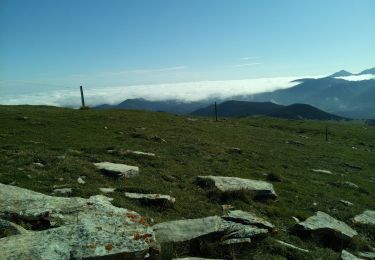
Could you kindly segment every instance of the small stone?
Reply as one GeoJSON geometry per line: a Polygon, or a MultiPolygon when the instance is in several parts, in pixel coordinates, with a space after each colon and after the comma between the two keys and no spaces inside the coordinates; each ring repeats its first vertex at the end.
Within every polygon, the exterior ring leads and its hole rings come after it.
{"type": "Polygon", "coordinates": [[[353,219],[355,223],[358,223],[366,225],[375,225],[375,211],[367,210],[362,213],[354,217],[354,219],[353,219]]]}
{"type": "Polygon", "coordinates": [[[292,219],[297,223],[301,222],[300,221],[297,217],[292,216],[292,219]]]}
{"type": "Polygon", "coordinates": [[[156,155],[153,153],[139,151],[127,150],[123,153],[126,154],[133,154],[143,156],[148,156],[153,157],[156,155]]]}
{"type": "Polygon", "coordinates": [[[44,164],[37,162],[33,163],[34,166],[42,168],[43,166],[44,168],[44,164]]]}
{"type": "Polygon", "coordinates": [[[307,253],[309,252],[309,250],[300,248],[291,244],[285,242],[280,240],[277,240],[275,239],[276,242],[286,247],[297,250],[298,251],[304,252],[307,253]]]}
{"type": "Polygon", "coordinates": [[[354,204],[349,201],[344,200],[340,200],[341,203],[347,206],[353,206],[354,204]]]}
{"type": "Polygon", "coordinates": [[[333,175],[333,173],[331,171],[322,169],[312,169],[313,172],[321,173],[330,174],[328,175],[333,175]]]}
{"type": "Polygon", "coordinates": [[[375,252],[359,252],[358,254],[359,256],[364,258],[367,259],[375,259],[375,252]]]}
{"type": "Polygon", "coordinates": [[[103,193],[111,193],[115,191],[115,188],[99,188],[99,190],[103,193]]]}
{"type": "Polygon", "coordinates": [[[342,250],[340,257],[341,260],[364,260],[360,258],[359,258],[345,250],[342,250]]]}
{"type": "Polygon", "coordinates": [[[95,166],[106,173],[108,173],[117,177],[123,177],[127,178],[132,177],[139,175],[139,168],[135,166],[131,166],[123,164],[120,164],[108,162],[103,162],[99,163],[94,163],[95,166]]]}
{"type": "Polygon", "coordinates": [[[357,189],[360,187],[358,185],[348,181],[345,181],[343,184],[344,186],[357,189]]]}
{"type": "Polygon", "coordinates": [[[32,177],[29,173],[27,176],[30,180],[32,177]]]}
{"type": "Polygon", "coordinates": [[[154,204],[158,204],[164,206],[172,206],[175,202],[176,199],[175,198],[168,195],[156,194],[149,194],[133,193],[125,192],[125,197],[133,199],[138,199],[147,203],[154,204]]]}
{"type": "Polygon", "coordinates": [[[53,194],[68,195],[69,195],[73,192],[72,188],[63,188],[59,189],[55,189],[53,190],[53,194]]]}
{"type": "Polygon", "coordinates": [[[150,138],[150,139],[156,142],[165,143],[166,143],[166,140],[156,135],[150,138]]]}
{"type": "Polygon", "coordinates": [[[85,182],[80,176],[77,180],[78,183],[81,184],[85,184],[85,182]]]}
{"type": "Polygon", "coordinates": [[[240,148],[234,147],[229,148],[227,149],[227,153],[236,154],[242,154],[242,150],[240,148]]]}

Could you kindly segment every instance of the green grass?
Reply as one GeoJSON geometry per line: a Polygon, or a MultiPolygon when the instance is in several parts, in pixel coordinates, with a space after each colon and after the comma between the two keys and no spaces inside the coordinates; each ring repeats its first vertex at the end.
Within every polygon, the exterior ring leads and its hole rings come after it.
{"type": "Polygon", "coordinates": [[[220,119],[219,123],[210,118],[199,118],[192,122],[188,117],[159,113],[117,110],[76,110],[38,106],[0,106],[0,182],[7,184],[15,182],[15,185],[51,195],[54,184],[73,188],[73,196],[87,197],[100,194],[99,187],[115,187],[118,191],[110,194],[116,206],[132,209],[157,222],[186,218],[194,218],[222,214],[220,201],[212,197],[212,191],[196,184],[196,175],[216,175],[271,180],[278,195],[278,200],[264,202],[241,198],[227,199],[237,209],[250,210],[270,220],[277,228],[278,232],[250,248],[231,251],[226,254],[234,254],[239,259],[337,259],[338,253],[313,242],[301,239],[290,232],[294,223],[292,216],[304,219],[320,210],[351,225],[361,234],[361,242],[354,242],[353,249],[368,246],[375,246],[375,229],[352,224],[350,218],[366,209],[375,209],[375,182],[369,181],[375,174],[375,128],[358,123],[299,121],[265,118],[220,119]],[[91,163],[105,161],[140,166],[140,176],[129,179],[114,179],[102,174],[91,163]],[[148,207],[135,200],[125,198],[123,191],[169,194],[176,198],[175,207],[163,210],[156,207],[148,207]],[[138,150],[157,154],[156,158],[106,153],[108,149],[138,150]],[[311,254],[301,254],[274,244],[272,237],[310,250],[311,254]],[[311,172],[311,169],[328,169],[336,175],[311,172]],[[346,180],[359,185],[359,189],[350,188],[342,185],[346,180]],[[86,184],[82,185],[77,182],[78,176],[86,176],[86,184]],[[347,200],[355,204],[351,207],[343,205],[339,200],[347,200]],[[325,126],[329,129],[329,142],[325,142],[325,126]],[[241,153],[229,152],[232,147],[240,147],[241,153]],[[165,139],[166,143],[156,140],[153,135],[165,139]],[[32,164],[36,162],[44,163],[44,168],[32,164]]]}

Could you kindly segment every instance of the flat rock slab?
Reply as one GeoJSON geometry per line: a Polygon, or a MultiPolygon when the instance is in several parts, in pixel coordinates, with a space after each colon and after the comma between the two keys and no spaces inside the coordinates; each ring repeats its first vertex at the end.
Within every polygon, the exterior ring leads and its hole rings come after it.
{"type": "Polygon", "coordinates": [[[175,198],[168,195],[156,194],[149,194],[133,193],[125,192],[125,197],[133,199],[137,199],[147,203],[153,204],[157,204],[165,206],[170,206],[174,204],[176,199],[175,198]]]}
{"type": "Polygon", "coordinates": [[[118,177],[123,177],[127,178],[137,176],[139,175],[139,168],[136,166],[131,166],[123,164],[114,163],[108,162],[102,162],[93,164],[99,169],[105,172],[118,177]]]}
{"type": "MultiPolygon", "coordinates": [[[[345,223],[334,218],[323,212],[318,211],[316,214],[310,217],[304,221],[296,224],[297,230],[302,230],[309,233],[322,239],[326,239],[328,237],[334,237],[338,241],[347,241],[359,234],[357,232],[345,223]]],[[[336,247],[333,244],[332,247],[336,247]]]]}
{"type": "Polygon", "coordinates": [[[275,227],[271,223],[262,218],[257,216],[253,213],[240,210],[232,210],[227,213],[222,217],[226,220],[228,220],[234,222],[238,222],[247,225],[254,225],[258,227],[269,229],[273,229],[275,227]]]}
{"type": "Polygon", "coordinates": [[[362,213],[354,217],[354,222],[367,225],[375,225],[375,211],[367,210],[362,213]]]}
{"type": "Polygon", "coordinates": [[[340,260],[364,260],[361,258],[359,258],[349,252],[345,250],[342,250],[340,257],[340,260]]]}
{"type": "Polygon", "coordinates": [[[131,259],[142,259],[151,249],[151,245],[155,238],[153,231],[139,214],[133,211],[113,206],[110,202],[110,198],[101,195],[93,196],[88,199],[80,198],[70,198],[50,196],[13,186],[0,184],[0,218],[13,222],[19,220],[25,223],[37,222],[46,223],[41,231],[29,230],[20,234],[7,237],[0,239],[0,246],[1,258],[8,259],[78,259],[108,257],[118,258],[127,256],[131,259]]]}
{"type": "Polygon", "coordinates": [[[263,181],[256,180],[246,179],[235,177],[210,176],[197,176],[198,182],[206,186],[210,186],[214,187],[221,192],[229,192],[244,191],[242,190],[254,192],[256,197],[261,198],[275,198],[278,196],[274,190],[273,185],[267,182],[263,181]]]}
{"type": "Polygon", "coordinates": [[[227,221],[220,217],[216,216],[213,216],[204,218],[180,220],[165,222],[154,225],[153,228],[155,232],[157,241],[162,243],[165,242],[180,242],[187,241],[205,236],[210,236],[218,238],[222,241],[233,239],[247,238],[251,239],[251,238],[260,236],[268,233],[268,230],[249,225],[245,225],[238,223],[227,221]]]}

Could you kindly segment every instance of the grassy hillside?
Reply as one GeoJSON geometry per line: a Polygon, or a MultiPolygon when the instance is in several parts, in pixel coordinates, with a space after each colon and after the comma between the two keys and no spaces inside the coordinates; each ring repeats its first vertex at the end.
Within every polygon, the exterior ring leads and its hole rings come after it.
{"type": "Polygon", "coordinates": [[[276,245],[271,237],[249,248],[237,251],[237,259],[337,259],[338,253],[293,235],[289,232],[294,223],[292,216],[304,219],[318,210],[323,211],[349,224],[359,232],[361,238],[350,246],[355,249],[375,246],[375,229],[352,224],[350,218],[366,209],[375,209],[374,181],[375,159],[375,128],[363,124],[309,121],[298,121],[264,118],[220,119],[219,123],[210,118],[195,118],[158,113],[120,110],[76,110],[48,107],[22,106],[0,106],[0,182],[27,188],[50,195],[55,187],[73,187],[73,196],[87,197],[98,194],[101,187],[116,187],[116,192],[108,195],[114,198],[114,205],[134,210],[157,222],[222,214],[221,202],[208,196],[208,191],[196,185],[195,178],[199,175],[213,175],[232,176],[264,180],[271,179],[279,197],[277,201],[257,202],[243,198],[226,201],[237,209],[250,210],[270,220],[279,230],[271,236],[310,250],[309,254],[296,253],[276,245]],[[124,197],[124,191],[147,192],[168,194],[177,198],[173,209],[160,209],[142,205],[138,202],[124,197]],[[91,163],[105,161],[140,166],[140,176],[134,178],[117,180],[102,174],[91,163]],[[109,154],[108,149],[128,149],[156,153],[155,158],[109,154]],[[312,169],[324,169],[332,171],[334,175],[312,172],[312,169]],[[359,185],[359,189],[343,186],[345,180],[359,185]],[[77,184],[78,176],[86,176],[86,184],[77,184]],[[325,126],[330,130],[329,142],[325,142],[325,126]],[[165,143],[152,139],[154,135],[166,139],[165,143]],[[241,148],[242,153],[232,153],[231,147],[241,148]],[[349,200],[354,206],[346,206],[339,200],[349,200]],[[45,166],[34,165],[39,162],[45,166]]]}

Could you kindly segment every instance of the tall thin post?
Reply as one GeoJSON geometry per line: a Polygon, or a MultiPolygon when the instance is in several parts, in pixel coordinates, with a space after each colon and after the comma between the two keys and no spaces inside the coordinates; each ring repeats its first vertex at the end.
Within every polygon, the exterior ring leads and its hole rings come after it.
{"type": "Polygon", "coordinates": [[[80,85],[81,98],[82,108],[85,108],[85,104],[83,91],[83,87],[81,86],[80,85]]]}
{"type": "Polygon", "coordinates": [[[217,109],[217,105],[216,101],[214,106],[215,110],[215,120],[217,123],[218,120],[217,109]]]}
{"type": "Polygon", "coordinates": [[[326,127],[325,135],[325,139],[327,143],[328,141],[328,127],[326,127]]]}

